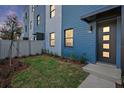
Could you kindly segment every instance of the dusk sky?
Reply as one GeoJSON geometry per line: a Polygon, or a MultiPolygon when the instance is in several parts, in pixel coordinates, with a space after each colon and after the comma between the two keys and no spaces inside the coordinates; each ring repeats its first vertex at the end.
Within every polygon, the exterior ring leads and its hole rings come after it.
{"type": "Polygon", "coordinates": [[[22,22],[23,22],[23,17],[24,7],[26,6],[22,5],[0,5],[0,25],[3,24],[4,20],[5,20],[7,15],[12,14],[13,14],[13,13],[17,15],[19,20],[22,22]]]}

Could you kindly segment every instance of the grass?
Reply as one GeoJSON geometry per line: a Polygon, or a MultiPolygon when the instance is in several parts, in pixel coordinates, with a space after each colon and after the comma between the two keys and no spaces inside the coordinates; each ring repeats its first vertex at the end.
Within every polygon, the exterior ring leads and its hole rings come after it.
{"type": "Polygon", "coordinates": [[[61,62],[59,59],[47,56],[48,55],[42,55],[44,56],[40,56],[24,58],[22,59],[26,64],[30,64],[29,68],[27,68],[27,69],[15,74],[12,80],[12,86],[14,87],[33,88],[57,88],[55,87],[60,88],[68,87],[74,88],[79,86],[83,80],[87,77],[88,73],[84,72],[81,67],[77,65],[71,64],[65,62],[61,62]]]}

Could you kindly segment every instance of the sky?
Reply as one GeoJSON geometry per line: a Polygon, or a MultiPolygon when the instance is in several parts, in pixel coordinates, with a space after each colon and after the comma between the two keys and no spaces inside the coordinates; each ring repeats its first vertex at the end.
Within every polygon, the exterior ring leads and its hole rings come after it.
{"type": "Polygon", "coordinates": [[[4,21],[5,19],[6,21],[6,16],[10,14],[16,14],[19,20],[19,21],[23,23],[23,17],[24,7],[26,6],[22,5],[0,5],[0,25],[2,25],[4,21]]]}

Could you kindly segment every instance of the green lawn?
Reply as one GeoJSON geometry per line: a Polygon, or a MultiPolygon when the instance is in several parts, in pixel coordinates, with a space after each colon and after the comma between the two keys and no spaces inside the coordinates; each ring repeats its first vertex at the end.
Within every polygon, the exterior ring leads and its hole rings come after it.
{"type": "Polygon", "coordinates": [[[65,62],[61,62],[59,59],[45,55],[41,56],[39,56],[24,58],[22,59],[25,63],[30,64],[29,68],[27,68],[27,69],[17,73],[13,76],[12,82],[12,86],[15,87],[24,87],[22,88],[31,87],[38,88],[43,87],[48,88],[52,87],[54,88],[59,87],[61,88],[66,87],[70,87],[75,88],[73,87],[78,87],[85,78],[87,77],[88,73],[84,72],[81,67],[77,65],[71,64],[65,62]]]}

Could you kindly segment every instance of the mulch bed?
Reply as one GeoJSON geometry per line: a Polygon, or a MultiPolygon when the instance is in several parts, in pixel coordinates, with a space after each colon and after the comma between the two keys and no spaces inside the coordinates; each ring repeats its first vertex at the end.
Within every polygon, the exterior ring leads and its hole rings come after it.
{"type": "Polygon", "coordinates": [[[82,67],[86,65],[87,64],[83,64],[79,61],[75,61],[70,59],[62,58],[61,58],[59,59],[63,62],[66,62],[72,64],[78,65],[82,67]]]}
{"type": "Polygon", "coordinates": [[[66,58],[58,56],[56,56],[45,53],[44,55],[50,56],[58,59],[63,63],[64,62],[68,62],[66,63],[78,65],[81,67],[85,66],[86,65],[88,64],[85,62],[84,63],[86,64],[83,64],[79,61],[71,60],[70,58],[66,58]]]}
{"type": "Polygon", "coordinates": [[[8,87],[12,87],[11,84],[11,80],[14,73],[22,70],[27,68],[28,66],[29,65],[25,64],[19,60],[17,59],[12,59],[11,67],[10,65],[10,61],[7,59],[4,60],[3,59],[0,63],[0,87],[7,88],[8,87]]]}

